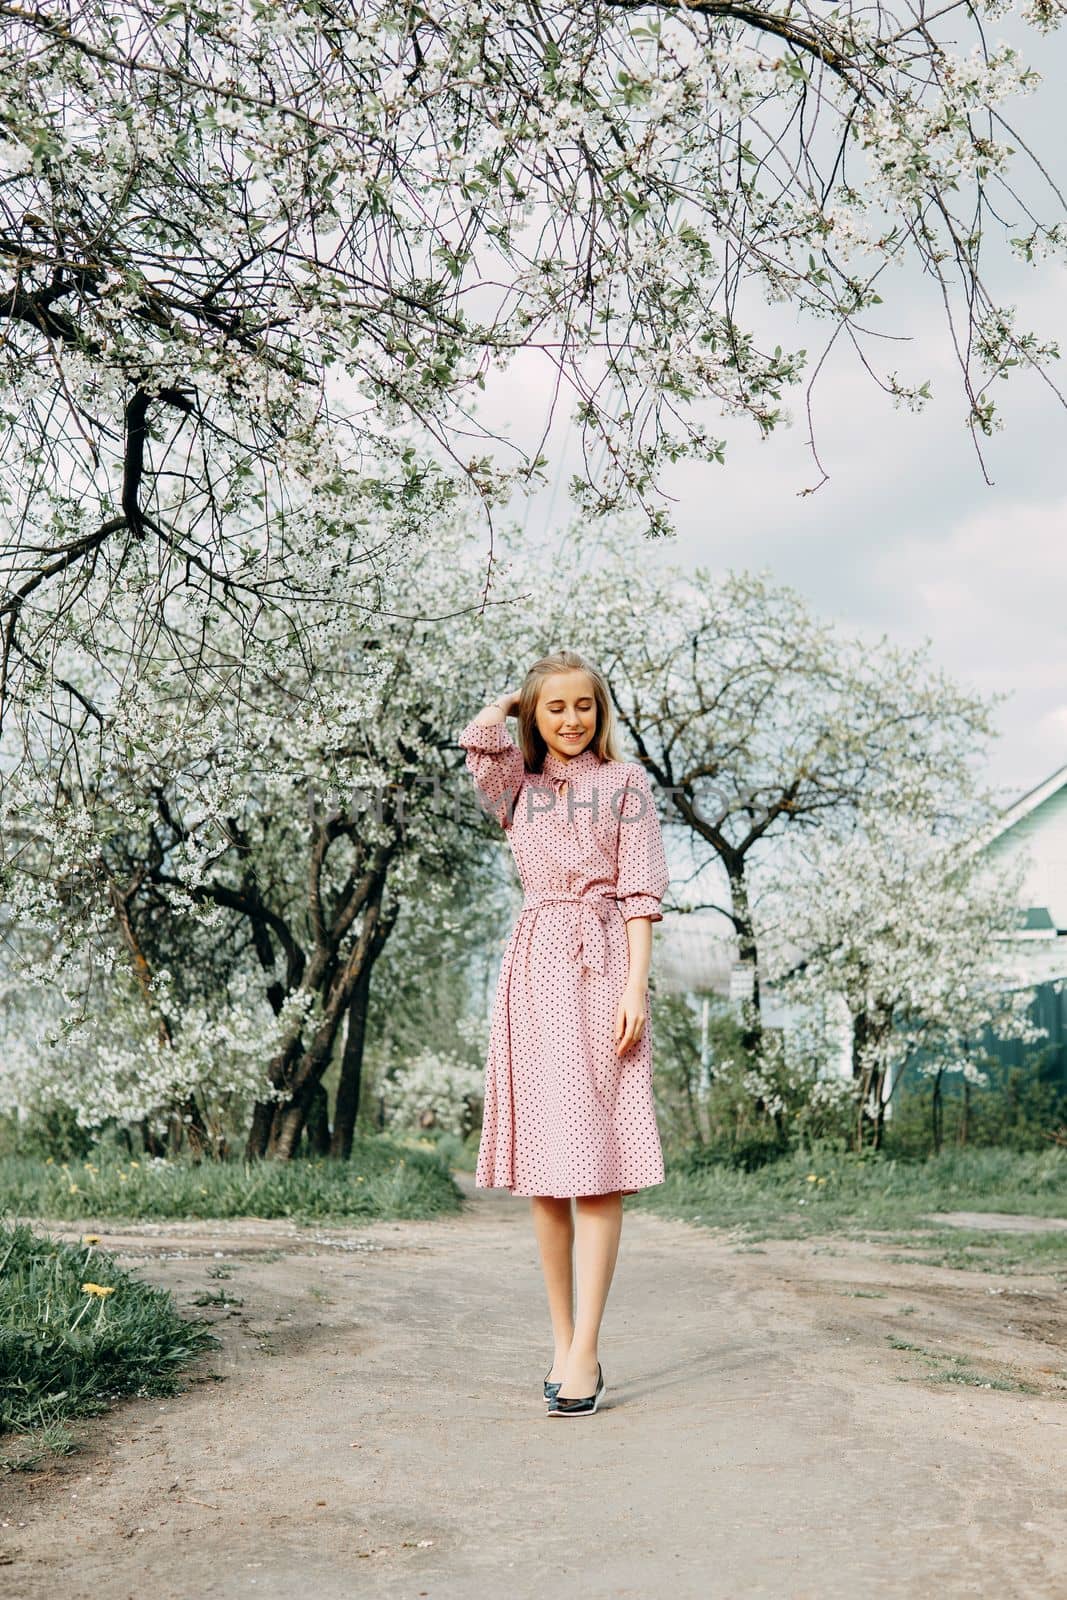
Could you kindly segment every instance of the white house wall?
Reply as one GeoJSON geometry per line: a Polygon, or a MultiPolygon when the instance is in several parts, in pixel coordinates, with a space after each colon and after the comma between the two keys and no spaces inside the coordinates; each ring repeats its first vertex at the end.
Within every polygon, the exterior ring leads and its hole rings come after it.
{"type": "Polygon", "coordinates": [[[987,846],[987,855],[994,862],[1025,860],[1025,875],[1020,897],[1023,907],[1047,907],[1057,929],[1067,932],[1067,783],[1029,813],[1016,821],[987,846]]]}

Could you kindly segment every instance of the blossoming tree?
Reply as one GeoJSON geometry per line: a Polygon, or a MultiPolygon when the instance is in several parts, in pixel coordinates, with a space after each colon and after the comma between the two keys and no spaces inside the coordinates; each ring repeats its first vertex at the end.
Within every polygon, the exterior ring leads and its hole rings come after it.
{"type": "Polygon", "coordinates": [[[1040,81],[1013,46],[986,37],[1001,18],[1041,33],[1059,24],[1062,0],[982,0],[968,7],[728,0],[599,0],[531,6],[468,0],[437,6],[366,0],[328,8],[302,0],[147,6],[140,0],[0,2],[0,387],[4,594],[0,615],[0,721],[16,710],[51,738],[91,736],[101,717],[88,669],[67,658],[94,640],[108,671],[135,679],[164,634],[177,671],[200,671],[204,638],[224,613],[235,627],[233,681],[244,671],[238,641],[271,613],[295,649],[337,604],[331,577],[343,570],[372,606],[377,551],[420,530],[428,507],[463,491],[486,515],[542,469],[540,450],[506,441],[475,405],[487,383],[520,356],[544,363],[552,407],[565,395],[581,435],[584,471],[572,487],[585,510],[639,505],[655,531],[670,526],[660,475],[680,455],[720,460],[715,412],[773,430],[787,396],[820,362],[768,329],[767,301],[798,312],[822,345],[850,341],[875,380],[905,404],[923,403],[925,374],[882,369],[876,335],[893,331],[890,268],[909,262],[949,319],[975,441],[994,425],[994,381],[1022,364],[1047,372],[1054,350],[993,299],[981,263],[990,239],[1035,262],[1064,249],[1061,199],[1041,157],[1011,131],[1010,103],[1040,81]]]}
{"type": "Polygon", "coordinates": [[[857,812],[879,806],[889,815],[914,814],[928,819],[972,813],[977,802],[972,768],[990,731],[988,707],[931,666],[927,650],[903,650],[889,642],[851,639],[814,616],[797,593],[754,574],[732,574],[720,580],[699,568],[691,575],[668,565],[640,570],[626,564],[625,582],[611,568],[589,580],[594,652],[610,679],[621,724],[665,804],[665,820],[676,825],[691,853],[697,887],[678,893],[690,910],[718,910],[734,932],[744,989],[745,1048],[758,1055],[761,1041],[760,891],[769,878],[782,839],[840,827],[857,812]]]}
{"type": "Polygon", "coordinates": [[[914,1059],[926,1074],[958,1073],[973,1082],[984,1083],[980,1045],[987,1036],[1031,1042],[1042,1036],[1028,1016],[1034,990],[1019,979],[1010,943],[1019,921],[1017,876],[993,870],[980,852],[981,834],[943,837],[928,819],[867,812],[847,838],[828,829],[804,842],[779,902],[779,934],[786,934],[792,954],[784,957],[782,991],[817,1013],[837,1005],[846,1012],[850,1034],[852,1076],[857,1095],[855,1137],[857,1149],[868,1141],[880,1146],[886,1109],[903,1069],[914,1059]]]}
{"type": "Polygon", "coordinates": [[[5,895],[28,957],[18,980],[43,989],[46,1027],[27,1032],[3,1071],[3,1097],[27,1104],[59,1097],[87,1124],[177,1111],[206,1135],[249,1110],[248,1155],[291,1156],[310,1116],[321,1130],[321,1079],[340,1049],[340,1083],[328,1149],[347,1156],[357,1109],[367,996],[373,970],[401,912],[446,920],[456,881],[481,884],[484,823],[473,803],[460,807],[446,780],[462,759],[453,737],[469,714],[469,673],[491,675],[488,638],[460,635],[473,572],[444,532],[391,582],[391,605],[351,638],[326,629],[308,658],[289,652],[286,639],[246,644],[243,694],[232,696],[227,675],[239,629],[217,627],[203,650],[216,675],[199,674],[195,693],[160,648],[135,684],[117,697],[101,682],[96,695],[107,706],[106,737],[84,744],[56,794],[29,760],[17,765],[4,796],[6,834],[14,844],[5,895]],[[449,620],[420,618],[421,600],[433,593],[449,620]]]}

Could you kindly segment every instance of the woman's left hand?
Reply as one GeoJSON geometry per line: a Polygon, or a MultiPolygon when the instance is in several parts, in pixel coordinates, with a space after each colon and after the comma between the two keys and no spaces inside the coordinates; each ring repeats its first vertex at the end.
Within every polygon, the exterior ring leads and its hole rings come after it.
{"type": "Polygon", "coordinates": [[[617,1009],[615,1028],[616,1054],[620,1055],[641,1038],[646,1027],[646,985],[628,982],[624,990],[617,1009]]]}

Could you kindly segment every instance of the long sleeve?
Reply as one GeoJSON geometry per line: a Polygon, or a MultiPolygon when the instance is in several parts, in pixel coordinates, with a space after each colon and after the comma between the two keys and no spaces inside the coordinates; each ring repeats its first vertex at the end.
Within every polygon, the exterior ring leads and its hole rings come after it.
{"type": "Polygon", "coordinates": [[[458,736],[458,743],[467,751],[465,765],[471,773],[483,806],[492,813],[505,829],[509,826],[525,771],[524,759],[521,751],[511,738],[504,723],[487,725],[471,720],[458,736]]]}
{"type": "Polygon", "coordinates": [[[625,795],[620,807],[618,861],[616,892],[624,920],[645,915],[654,921],[663,919],[659,904],[670,882],[659,818],[647,773],[638,763],[630,763],[625,795]]]}

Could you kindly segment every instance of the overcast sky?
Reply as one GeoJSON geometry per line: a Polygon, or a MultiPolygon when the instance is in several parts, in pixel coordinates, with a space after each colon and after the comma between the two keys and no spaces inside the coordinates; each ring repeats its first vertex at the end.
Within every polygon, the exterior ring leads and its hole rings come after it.
{"type": "MultiPolygon", "coordinates": [[[[1010,693],[995,715],[1001,735],[993,749],[989,776],[1006,804],[1067,761],[1067,413],[1037,377],[1022,373],[996,388],[1006,427],[982,444],[993,487],[985,485],[965,423],[966,403],[936,295],[916,274],[882,282],[885,328],[908,337],[885,361],[907,379],[931,378],[934,399],[920,416],[897,409],[845,351],[831,362],[817,389],[816,436],[830,479],[815,495],[797,496],[819,478],[808,455],[801,396],[791,399],[794,424],[761,442],[753,427],[709,417],[713,431],[729,440],[725,467],[685,465],[669,479],[679,536],[661,556],[693,567],[762,569],[800,591],[818,613],[857,631],[886,632],[904,644],[931,639],[937,661],[972,689],[1010,693]]],[[[1067,270],[1049,263],[1030,269],[993,251],[988,272],[998,298],[1018,306],[1017,325],[1058,341],[1065,355],[1053,377],[1067,391],[1067,270]]],[[[1044,84],[1025,106],[1006,108],[1062,186],[1067,188],[1067,151],[1063,138],[1062,86],[1067,80],[1067,39],[1039,46],[1044,84]]],[[[548,448],[555,487],[532,500],[525,518],[525,538],[557,543],[570,513],[564,490],[573,459],[573,432],[562,428],[548,448]]],[[[548,395],[549,372],[519,362],[494,394],[519,438],[548,395]]],[[[815,349],[820,330],[776,325],[781,342],[815,349]]],[[[1043,215],[1056,220],[1051,201],[1043,215]]]]}

